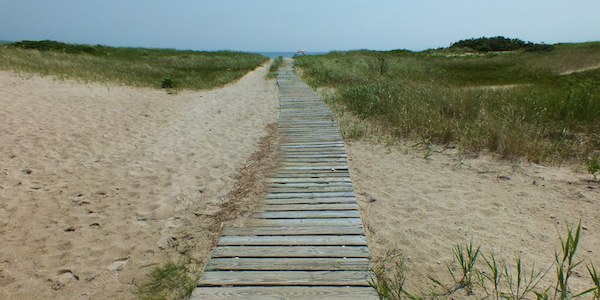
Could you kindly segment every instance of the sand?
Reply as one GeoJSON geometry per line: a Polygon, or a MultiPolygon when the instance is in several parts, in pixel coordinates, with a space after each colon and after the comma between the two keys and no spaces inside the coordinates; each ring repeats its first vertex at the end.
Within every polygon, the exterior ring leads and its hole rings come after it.
{"type": "MultiPolygon", "coordinates": [[[[578,268],[571,281],[573,291],[582,291],[593,286],[584,264],[593,263],[598,269],[600,261],[600,183],[589,181],[594,178],[580,165],[549,166],[498,160],[489,155],[475,156],[458,156],[452,149],[435,153],[426,160],[421,150],[404,146],[387,146],[363,140],[346,142],[350,171],[366,231],[371,255],[376,259],[384,257],[390,250],[405,253],[407,264],[406,290],[417,295],[427,295],[434,285],[426,276],[431,276],[451,286],[453,281],[446,268],[446,263],[453,267],[452,246],[472,240],[475,245],[482,245],[481,249],[486,256],[493,250],[498,260],[505,260],[513,271],[515,253],[520,255],[528,270],[534,262],[537,268],[548,268],[553,265],[555,250],[561,249],[557,230],[566,237],[565,221],[575,226],[581,218],[583,227],[577,257],[585,263],[578,268]]],[[[539,289],[547,287],[556,277],[553,266],[539,289]]],[[[469,298],[462,289],[454,295],[453,299],[469,298]]],[[[484,295],[480,294],[469,299],[482,299],[484,295]]],[[[479,266],[484,270],[485,262],[480,259],[479,266]]]]}
{"type": "Polygon", "coordinates": [[[278,93],[276,82],[265,80],[266,68],[260,67],[233,84],[215,90],[171,94],[158,90],[54,80],[50,77],[18,76],[10,72],[0,73],[0,299],[134,299],[131,289],[143,281],[152,268],[184,252],[201,261],[208,259],[219,234],[213,216],[218,215],[251,159],[251,154],[259,150],[259,140],[269,135],[267,125],[278,120],[278,93]]]}

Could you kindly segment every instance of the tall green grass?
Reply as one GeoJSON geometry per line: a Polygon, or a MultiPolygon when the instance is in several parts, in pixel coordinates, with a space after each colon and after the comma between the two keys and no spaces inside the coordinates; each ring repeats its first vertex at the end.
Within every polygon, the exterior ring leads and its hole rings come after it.
{"type": "Polygon", "coordinates": [[[188,51],[180,51],[172,49],[118,48],[101,46],[71,45],[65,48],[73,51],[65,51],[53,46],[58,43],[45,41],[24,48],[11,44],[0,45],[0,70],[14,70],[18,72],[38,74],[44,76],[54,76],[60,79],[72,79],[89,82],[113,83],[130,86],[160,88],[164,86],[164,80],[169,77],[175,88],[196,90],[214,88],[236,80],[266,61],[268,58],[258,54],[227,51],[208,52],[188,51]]]}
{"type": "Polygon", "coordinates": [[[284,62],[283,57],[281,56],[276,59],[272,61],[271,65],[269,67],[268,71],[269,71],[266,76],[267,78],[272,79],[277,77],[278,73],[277,73],[279,69],[283,66],[284,62]]]}
{"type": "Polygon", "coordinates": [[[431,51],[420,53],[405,51],[378,52],[370,51],[333,52],[327,55],[299,57],[295,59],[296,66],[300,68],[304,80],[315,89],[322,87],[333,88],[336,92],[326,100],[337,105],[361,118],[377,124],[398,138],[411,138],[474,151],[492,151],[506,158],[524,157],[532,161],[561,161],[565,159],[584,159],[600,149],[600,70],[596,69],[568,75],[558,75],[565,70],[589,66],[600,62],[600,42],[575,45],[556,45],[555,51],[539,53],[521,52],[462,57],[438,55],[431,51]],[[510,88],[492,87],[511,84],[510,88]]]}

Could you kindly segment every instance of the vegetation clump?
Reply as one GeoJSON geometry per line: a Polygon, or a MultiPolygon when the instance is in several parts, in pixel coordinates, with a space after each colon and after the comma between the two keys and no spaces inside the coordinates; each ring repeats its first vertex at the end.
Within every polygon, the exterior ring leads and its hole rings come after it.
{"type": "Polygon", "coordinates": [[[489,38],[485,37],[463,40],[453,43],[449,48],[467,48],[479,52],[502,51],[516,51],[521,50],[534,52],[545,51],[550,51],[554,49],[554,45],[538,44],[530,42],[525,42],[519,39],[512,39],[501,36],[489,38]]]}
{"type": "Polygon", "coordinates": [[[169,76],[164,78],[163,79],[161,82],[161,88],[165,89],[166,88],[174,88],[176,85],[174,80],[169,76]]]}
{"type": "Polygon", "coordinates": [[[41,51],[55,51],[67,53],[72,54],[84,54],[99,55],[103,53],[97,49],[99,48],[88,45],[68,44],[60,42],[47,40],[39,41],[29,41],[25,40],[19,42],[11,43],[7,46],[11,47],[25,49],[33,49],[41,51]]]}
{"type": "Polygon", "coordinates": [[[175,299],[187,299],[193,292],[201,275],[201,271],[198,265],[192,262],[189,257],[184,257],[177,262],[169,261],[161,266],[155,267],[150,274],[145,282],[138,286],[133,292],[139,296],[139,299],[150,300],[175,299]]]}
{"type": "Polygon", "coordinates": [[[281,56],[274,60],[273,61],[269,67],[269,71],[266,76],[268,79],[274,78],[278,75],[277,71],[283,66],[284,61],[282,56],[281,56]]]}

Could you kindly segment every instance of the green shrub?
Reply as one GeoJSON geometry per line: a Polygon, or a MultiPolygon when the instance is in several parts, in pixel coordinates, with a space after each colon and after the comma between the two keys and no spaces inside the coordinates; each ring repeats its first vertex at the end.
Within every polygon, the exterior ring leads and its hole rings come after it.
{"type": "Polygon", "coordinates": [[[600,171],[600,160],[597,155],[592,157],[588,157],[587,161],[584,163],[589,173],[590,174],[594,176],[594,181],[597,181],[597,176],[600,171]]]}
{"type": "Polygon", "coordinates": [[[554,49],[554,46],[550,45],[527,42],[517,39],[512,39],[498,36],[489,38],[485,37],[468,39],[469,40],[463,40],[453,43],[449,48],[468,48],[478,52],[503,51],[515,51],[523,49],[527,51],[533,52],[550,51],[554,49]]]}
{"type": "Polygon", "coordinates": [[[17,42],[9,44],[9,48],[10,47],[25,49],[33,49],[41,51],[54,51],[63,52],[71,54],[88,54],[97,55],[102,54],[97,48],[92,46],[86,45],[69,44],[53,41],[48,40],[40,41],[28,41],[24,40],[26,41],[17,42]]]}
{"type": "Polygon", "coordinates": [[[166,262],[163,266],[155,267],[150,274],[146,282],[134,289],[133,293],[138,295],[140,299],[148,300],[177,299],[185,299],[191,295],[196,287],[201,273],[199,266],[193,264],[189,257],[185,257],[176,262],[170,261],[166,262]]]}
{"type": "Polygon", "coordinates": [[[175,85],[175,81],[169,76],[170,77],[164,77],[161,82],[161,88],[165,89],[166,88],[173,88],[177,85],[175,85]]]}

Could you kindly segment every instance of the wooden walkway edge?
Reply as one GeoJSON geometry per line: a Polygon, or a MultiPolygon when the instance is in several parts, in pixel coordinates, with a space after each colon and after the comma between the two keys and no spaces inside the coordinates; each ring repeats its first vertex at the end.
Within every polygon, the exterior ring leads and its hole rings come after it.
{"type": "Polygon", "coordinates": [[[278,129],[283,136],[283,164],[268,181],[269,191],[259,206],[260,212],[255,213],[244,223],[244,227],[226,229],[200,279],[191,299],[378,299],[377,294],[368,284],[369,255],[363,227],[348,171],[346,156],[340,130],[331,112],[322,99],[295,75],[288,59],[287,66],[280,69],[277,80],[280,90],[281,113],[278,129]]]}

